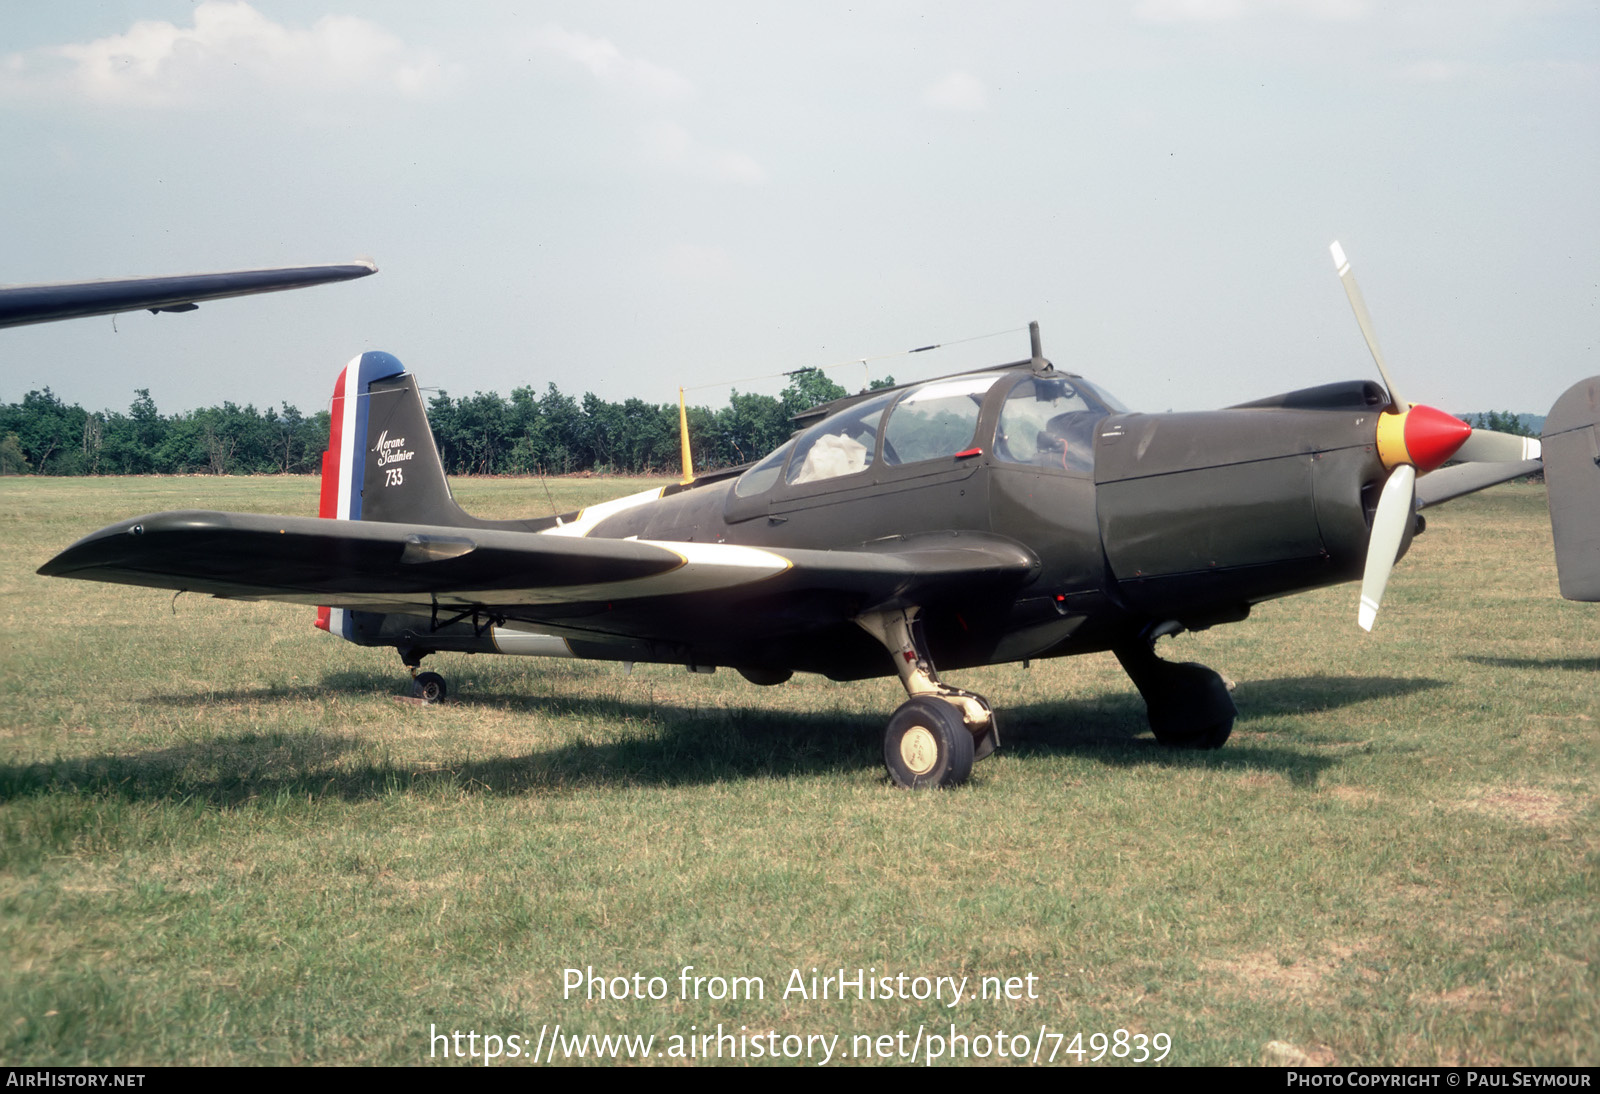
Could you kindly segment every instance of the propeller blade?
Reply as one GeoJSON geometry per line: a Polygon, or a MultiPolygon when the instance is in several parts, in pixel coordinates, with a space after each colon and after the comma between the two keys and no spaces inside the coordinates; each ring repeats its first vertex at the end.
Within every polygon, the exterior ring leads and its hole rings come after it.
{"type": "Polygon", "coordinates": [[[1388,371],[1376,338],[1375,332],[1362,295],[1340,244],[1336,240],[1330,247],[1337,271],[1369,349],[1387,388],[1393,405],[1403,411],[1408,405],[1401,398],[1388,371]]]}
{"type": "Polygon", "coordinates": [[[1393,471],[1383,488],[1372,526],[1362,585],[1358,621],[1362,629],[1370,632],[1405,534],[1414,516],[1415,467],[1403,463],[1393,471]]]}
{"type": "Polygon", "coordinates": [[[1454,454],[1453,459],[1464,462],[1516,462],[1541,458],[1541,443],[1539,439],[1489,430],[1474,429],[1470,436],[1454,454]]]}

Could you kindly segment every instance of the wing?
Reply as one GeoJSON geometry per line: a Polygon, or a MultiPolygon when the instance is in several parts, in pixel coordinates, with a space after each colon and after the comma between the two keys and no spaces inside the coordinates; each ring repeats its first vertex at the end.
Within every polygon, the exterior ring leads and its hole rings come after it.
{"type": "Polygon", "coordinates": [[[201,301],[288,290],[367,276],[378,270],[372,262],[168,276],[0,287],[0,328],[143,309],[153,311],[193,311],[201,301]]]}
{"type": "Polygon", "coordinates": [[[846,622],[867,609],[910,604],[980,602],[1019,588],[1037,573],[1039,562],[1029,550],[1005,538],[972,531],[897,538],[849,551],[769,549],[714,543],[597,539],[525,532],[197,511],[159,513],[114,524],[79,541],[40,568],[40,574],[203,592],[227,598],[281,601],[362,611],[438,617],[465,611],[545,626],[567,633],[679,642],[722,641],[746,632],[766,637],[807,633],[846,622]]]}

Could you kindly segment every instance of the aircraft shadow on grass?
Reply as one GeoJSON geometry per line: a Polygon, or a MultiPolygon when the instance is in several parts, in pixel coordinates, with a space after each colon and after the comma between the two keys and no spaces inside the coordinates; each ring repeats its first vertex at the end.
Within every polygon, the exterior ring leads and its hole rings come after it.
{"type": "Polygon", "coordinates": [[[1600,656],[1571,658],[1510,658],[1500,657],[1466,656],[1464,660],[1477,664],[1505,668],[1522,668],[1587,672],[1600,671],[1600,656]]]}
{"type": "MultiPolygon", "coordinates": [[[[758,708],[689,706],[641,699],[482,692],[421,712],[427,720],[447,715],[451,705],[506,710],[534,719],[556,714],[653,725],[653,731],[633,738],[595,742],[580,733],[557,747],[516,755],[419,765],[378,762],[341,767],[340,757],[374,743],[338,733],[270,730],[235,734],[139,753],[0,767],[0,800],[62,792],[104,794],[136,800],[193,799],[228,808],[288,795],[364,800],[399,792],[426,793],[443,787],[506,795],[605,785],[699,785],[726,781],[851,773],[881,763],[875,720],[870,711],[784,712],[758,708]]],[[[1131,693],[1033,704],[1010,710],[1004,731],[1007,753],[1018,759],[1064,755],[1086,756],[1111,767],[1154,765],[1266,770],[1281,773],[1297,785],[1312,784],[1338,757],[1309,754],[1289,740],[1241,742],[1224,751],[1173,752],[1148,737],[1141,700],[1131,693]]],[[[1437,681],[1393,678],[1297,677],[1239,685],[1245,729],[1254,719],[1321,711],[1443,686],[1437,681]]],[[[218,703],[265,704],[327,698],[330,691],[369,692],[382,674],[340,673],[327,675],[319,684],[152,697],[153,702],[192,707],[218,703]]]]}
{"type": "Polygon", "coordinates": [[[1248,768],[1279,772],[1298,785],[1308,785],[1336,761],[1332,756],[1309,754],[1292,739],[1260,724],[1265,719],[1320,713],[1375,700],[1392,698],[1447,686],[1441,681],[1423,678],[1303,676],[1240,683],[1232,695],[1239,708],[1239,729],[1246,740],[1235,739],[1224,751],[1178,751],[1162,748],[1146,732],[1143,703],[1136,694],[1113,694],[1097,700],[1069,703],[1049,702],[1010,710],[1005,741],[1011,754],[1021,756],[1045,752],[1091,753],[1108,766],[1152,765],[1169,766],[1204,766],[1227,770],[1248,768]]]}

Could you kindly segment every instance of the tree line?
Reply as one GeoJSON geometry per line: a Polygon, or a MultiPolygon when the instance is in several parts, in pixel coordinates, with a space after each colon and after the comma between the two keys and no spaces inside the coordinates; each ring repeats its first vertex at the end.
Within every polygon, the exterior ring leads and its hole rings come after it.
{"type": "MultiPolygon", "coordinates": [[[[232,403],[168,415],[161,415],[147,389],[138,389],[127,412],[87,411],[77,404],[67,405],[48,389],[28,392],[19,403],[0,404],[0,474],[84,475],[317,473],[329,435],[329,411],[307,415],[288,403],[262,411],[232,403]]],[[[441,390],[426,403],[429,422],[447,473],[455,475],[610,473],[641,474],[679,471],[678,407],[631,398],[615,404],[588,393],[579,398],[562,392],[552,382],[542,395],[530,387],[518,387],[508,399],[492,391],[454,399],[441,390]]],[[[724,408],[690,407],[686,414],[697,473],[753,462],[789,436],[792,416],[847,392],[818,370],[804,370],[777,397],[734,392],[724,408]]],[[[1461,417],[1475,427],[1536,436],[1530,416],[1494,411],[1461,417]]],[[[893,385],[892,377],[872,383],[873,389],[893,385]]]]}
{"type": "MultiPolygon", "coordinates": [[[[326,409],[307,415],[288,403],[261,411],[232,403],[168,415],[160,414],[147,389],[139,389],[127,412],[92,411],[64,402],[48,389],[28,392],[19,403],[0,404],[0,474],[80,475],[317,473],[328,441],[330,415],[326,409]]],[[[453,398],[441,390],[427,401],[428,420],[447,473],[461,475],[677,472],[681,467],[677,406],[631,398],[615,404],[588,393],[576,398],[550,384],[542,395],[530,387],[515,388],[509,399],[493,392],[453,398]]],[[[687,413],[695,470],[701,472],[752,462],[788,438],[793,415],[848,393],[816,369],[792,374],[790,383],[778,397],[734,392],[724,408],[690,407],[687,413]]],[[[888,377],[872,387],[892,386],[888,377]]]]}

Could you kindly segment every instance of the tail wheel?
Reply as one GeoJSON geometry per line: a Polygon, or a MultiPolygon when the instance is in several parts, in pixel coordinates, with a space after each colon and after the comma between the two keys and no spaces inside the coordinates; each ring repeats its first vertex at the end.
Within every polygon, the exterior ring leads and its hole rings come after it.
{"type": "Polygon", "coordinates": [[[445,679],[439,674],[434,672],[423,672],[413,678],[412,687],[412,696],[431,704],[440,702],[447,697],[448,691],[445,679]]]}
{"type": "Polygon", "coordinates": [[[932,696],[922,695],[913,698],[898,708],[889,721],[885,736],[884,755],[890,778],[899,787],[909,789],[956,786],[966,781],[970,775],[974,760],[974,741],[959,710],[949,703],[932,696]]]}

